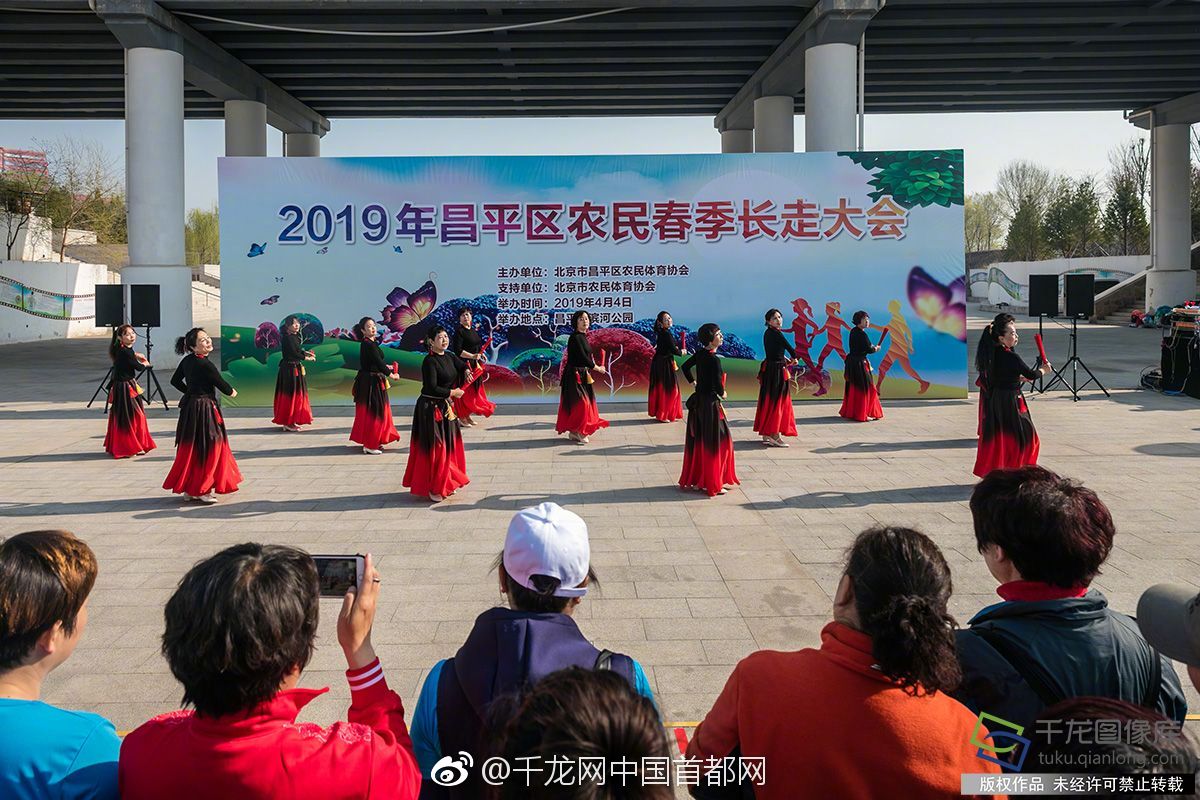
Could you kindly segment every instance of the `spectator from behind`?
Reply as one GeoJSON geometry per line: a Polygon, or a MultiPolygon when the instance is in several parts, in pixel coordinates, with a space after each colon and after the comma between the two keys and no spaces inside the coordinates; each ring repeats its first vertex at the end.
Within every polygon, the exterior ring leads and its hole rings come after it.
{"type": "Polygon", "coordinates": [[[351,698],[348,720],[327,728],[294,722],[300,709],[327,690],[297,688],[300,675],[313,653],[318,621],[318,575],[312,558],[301,550],[285,546],[242,544],[224,550],[192,567],[167,603],[162,650],[176,679],[184,686],[183,702],[195,709],[164,714],[142,725],[125,739],[120,762],[120,781],[123,800],[184,800],[188,798],[291,799],[416,798],[420,781],[399,695],[389,689],[371,643],[371,631],[381,581],[368,554],[362,583],[345,594],[337,621],[337,637],[345,655],[351,698]]]}
{"type": "Polygon", "coordinates": [[[498,787],[489,787],[489,800],[671,800],[676,795],[667,783],[673,770],[665,732],[653,702],[635,691],[627,680],[611,671],[571,667],[546,676],[526,692],[497,697],[489,709],[488,733],[491,743],[489,755],[502,758],[510,765],[529,763],[547,768],[551,763],[569,761],[577,769],[582,759],[599,759],[606,767],[606,780],[547,781],[546,776],[535,773],[531,777],[516,770],[498,787]],[[614,772],[613,765],[626,761],[636,765],[637,775],[624,776],[614,772]],[[662,772],[643,773],[647,763],[657,765],[662,772]]]}
{"type": "MultiPolygon", "coordinates": [[[[916,800],[959,796],[962,773],[998,772],[1000,767],[979,758],[971,741],[978,718],[946,693],[960,681],[954,650],[953,620],[946,609],[952,588],[949,567],[934,542],[919,532],[905,528],[879,527],[862,532],[853,544],[834,597],[833,620],[821,630],[822,647],[791,652],[758,651],[739,662],[711,710],[695,732],[686,755],[701,761],[728,757],[763,758],[766,780],[752,780],[753,796],[762,800],[803,798],[902,798],[916,800]]],[[[739,797],[750,787],[733,786],[727,772],[711,783],[707,770],[691,791],[696,798],[739,797]]]]}
{"type": "Polygon", "coordinates": [[[51,671],[69,659],[83,635],[88,619],[87,601],[98,574],[97,560],[88,545],[67,531],[37,531],[18,534],[0,542],[0,797],[10,800],[90,798],[117,799],[117,767],[120,742],[111,723],[95,714],[60,709],[40,701],[42,684],[51,671]]]}
{"type": "Polygon", "coordinates": [[[970,503],[977,546],[994,578],[1001,584],[996,591],[1004,601],[983,608],[958,635],[958,652],[965,679],[955,696],[974,711],[992,714],[1018,725],[1030,725],[1046,707],[1074,697],[1096,696],[1143,705],[1181,723],[1186,715],[1186,701],[1174,668],[1143,638],[1134,619],[1110,610],[1103,594],[1089,587],[1112,549],[1115,530],[1109,511],[1094,492],[1041,467],[1031,466],[991,472],[975,488],[970,503]]]}
{"type": "Polygon", "coordinates": [[[1150,645],[1167,657],[1185,664],[1191,682],[1200,692],[1200,596],[1194,588],[1164,583],[1153,586],[1144,592],[1139,601],[1137,611],[1137,620],[1140,630],[1150,645]]]}
{"type": "MultiPolygon", "coordinates": [[[[586,523],[577,515],[551,502],[520,511],[511,520],[498,566],[500,592],[508,597],[509,608],[494,607],[480,615],[462,647],[453,658],[436,663],[424,682],[413,718],[413,742],[423,776],[428,779],[444,754],[470,753],[478,768],[484,725],[492,699],[506,693],[519,691],[551,673],[571,666],[612,669],[652,703],[652,692],[642,667],[628,656],[598,650],[584,636],[571,616],[596,578],[590,566],[590,550],[586,523]]],[[[477,767],[462,785],[444,788],[427,779],[421,789],[423,798],[456,797],[478,799],[484,791],[477,767]]]]}

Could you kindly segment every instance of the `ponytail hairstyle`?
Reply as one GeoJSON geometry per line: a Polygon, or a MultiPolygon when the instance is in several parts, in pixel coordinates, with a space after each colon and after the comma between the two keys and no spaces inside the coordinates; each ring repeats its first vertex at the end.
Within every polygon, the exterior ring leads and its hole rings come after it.
{"type": "Polygon", "coordinates": [[[716,334],[720,329],[716,323],[704,323],[699,329],[697,333],[697,339],[702,346],[706,347],[714,341],[716,334]]]}
{"type": "Polygon", "coordinates": [[[998,346],[998,340],[1009,323],[1015,323],[1015,317],[1007,312],[997,314],[992,321],[983,330],[977,349],[975,362],[976,372],[983,373],[990,371],[995,352],[998,346]]]}
{"type": "Polygon", "coordinates": [[[196,346],[199,333],[205,330],[200,327],[194,327],[187,332],[184,336],[179,337],[175,340],[174,349],[177,355],[184,355],[192,352],[196,346]]]}
{"type": "Polygon", "coordinates": [[[446,333],[448,334],[446,328],[440,325],[435,325],[429,329],[424,338],[426,348],[432,352],[432,344],[439,334],[446,333]]]}
{"type": "MultiPolygon", "coordinates": [[[[508,596],[514,609],[532,613],[563,613],[573,598],[555,596],[554,592],[560,588],[561,582],[558,578],[537,574],[530,575],[531,587],[525,587],[508,575],[503,563],[503,551],[493,560],[492,569],[497,570],[502,574],[506,585],[508,596]]],[[[589,564],[587,575],[587,584],[590,589],[600,592],[600,582],[594,568],[589,564]]]]}
{"type": "Polygon", "coordinates": [[[353,326],[352,330],[357,340],[361,341],[365,340],[364,328],[366,323],[373,320],[373,318],[369,316],[364,316],[353,326]]]}
{"type": "Polygon", "coordinates": [[[859,310],[854,313],[852,317],[852,321],[853,325],[857,326],[863,319],[869,316],[865,310],[859,310]]]}
{"type": "Polygon", "coordinates": [[[952,589],[950,570],[941,552],[930,538],[909,528],[877,526],[860,533],[851,547],[845,571],[853,589],[855,605],[862,629],[872,640],[872,653],[881,672],[911,695],[947,692],[956,688],[962,679],[954,637],[955,621],[946,608],[952,589]]]}
{"type": "Polygon", "coordinates": [[[782,320],[782,313],[779,309],[775,308],[770,308],[764,315],[764,322],[769,324],[771,317],[776,314],[780,315],[782,320]]]}
{"type": "Polygon", "coordinates": [[[119,338],[126,329],[134,330],[132,326],[128,324],[123,324],[114,328],[111,342],[108,349],[110,360],[115,362],[121,346],[119,338]]]}
{"type": "Polygon", "coordinates": [[[657,315],[655,320],[654,327],[655,331],[665,329],[663,325],[663,317],[669,314],[669,312],[665,310],[661,310],[657,315]]]}

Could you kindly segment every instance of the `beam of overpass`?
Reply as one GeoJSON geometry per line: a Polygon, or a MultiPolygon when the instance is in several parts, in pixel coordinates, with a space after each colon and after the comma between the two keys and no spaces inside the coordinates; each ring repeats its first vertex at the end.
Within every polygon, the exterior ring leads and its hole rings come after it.
{"type": "Polygon", "coordinates": [[[184,80],[221,100],[247,100],[266,104],[267,122],[285,133],[299,133],[323,136],[330,128],[329,120],[198,32],[152,0],[90,0],[93,9],[126,50],[137,48],[153,48],[178,52],[184,57],[184,80]]]}
{"type": "Polygon", "coordinates": [[[1151,122],[1155,126],[1181,124],[1189,125],[1200,122],[1200,91],[1172,99],[1148,108],[1139,109],[1129,113],[1129,119],[1135,126],[1145,129],[1151,129],[1151,122]]]}

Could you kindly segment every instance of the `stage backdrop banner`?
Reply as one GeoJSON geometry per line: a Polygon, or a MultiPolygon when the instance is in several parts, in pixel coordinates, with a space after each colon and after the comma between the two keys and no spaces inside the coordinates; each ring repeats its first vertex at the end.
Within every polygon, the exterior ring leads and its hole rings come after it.
{"type": "Polygon", "coordinates": [[[222,370],[239,392],[236,405],[270,406],[280,359],[280,325],[289,314],[299,316],[305,347],[317,355],[305,368],[313,404],[349,404],[360,351],[350,329],[364,315],[377,321],[385,356],[399,368],[390,393],[394,400],[413,400],[419,392],[425,333],[436,324],[453,333],[461,309],[471,309],[488,358],[486,393],[502,402],[554,402],[571,313],[582,308],[591,312],[590,345],[603,352],[610,374],[595,376],[600,400],[644,400],[654,345],[653,321],[661,309],[672,313],[673,338],[695,351],[699,326],[710,321],[721,326],[730,400],[756,399],[766,309],[780,308],[785,332],[801,359],[791,378],[796,399],[841,397],[844,354],[853,313],[869,312],[872,342],[889,329],[881,351],[871,358],[884,398],[964,398],[967,378],[962,150],[881,152],[541,157],[221,158],[219,168],[222,263],[222,370]]]}

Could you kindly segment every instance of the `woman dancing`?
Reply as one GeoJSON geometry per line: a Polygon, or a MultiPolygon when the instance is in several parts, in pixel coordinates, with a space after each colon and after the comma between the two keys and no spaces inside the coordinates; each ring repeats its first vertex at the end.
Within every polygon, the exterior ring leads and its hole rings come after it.
{"type": "Polygon", "coordinates": [[[425,341],[431,352],[422,361],[422,390],[414,409],[408,460],[402,484],[414,495],[425,496],[438,503],[469,482],[466,472],[465,457],[459,421],[453,408],[454,404],[463,398],[466,390],[458,388],[468,367],[456,354],[446,352],[451,340],[441,325],[430,328],[425,341]]]}
{"type": "Polygon", "coordinates": [[[732,439],[721,402],[725,395],[724,384],[724,372],[716,352],[723,342],[723,334],[715,323],[706,323],[700,327],[697,335],[701,348],[683,363],[681,368],[687,380],[696,386],[687,403],[688,412],[683,466],[679,484],[684,489],[696,488],[707,493],[710,497],[727,493],[725,487],[740,484],[736,474],[732,439]],[[696,373],[694,378],[692,373],[694,366],[696,373]]]}
{"type": "MultiPolygon", "coordinates": [[[[464,361],[468,375],[483,371],[486,360],[482,338],[472,327],[473,312],[468,308],[464,308],[459,312],[458,325],[450,342],[449,352],[464,361]]],[[[494,412],[497,406],[486,395],[484,387],[487,375],[480,375],[464,388],[464,393],[453,401],[454,410],[462,425],[469,427],[476,425],[471,415],[478,414],[488,419],[494,412]]]]}
{"type": "Polygon", "coordinates": [[[673,322],[671,315],[665,310],[659,312],[654,324],[656,336],[655,354],[652,360],[649,373],[648,414],[661,422],[672,422],[682,418],[682,401],[675,373],[679,370],[675,357],[683,354],[680,345],[672,337],[670,332],[673,322]]]}
{"type": "Polygon", "coordinates": [[[600,417],[592,384],[591,371],[606,373],[605,368],[596,364],[586,334],[590,326],[590,317],[586,311],[577,311],[572,315],[571,324],[573,330],[568,339],[565,368],[562,375],[560,398],[556,427],[557,434],[568,433],[570,439],[580,445],[590,442],[590,435],[599,429],[608,427],[609,423],[600,417]]]}
{"type": "Polygon", "coordinates": [[[758,377],[760,388],[753,430],[761,435],[764,445],[778,447],[788,447],[782,436],[796,437],[797,433],[790,392],[790,367],[797,364],[796,352],[781,331],[783,319],[780,310],[772,308],[763,315],[767,326],[763,337],[764,359],[761,363],[758,377]]]}
{"type": "Polygon", "coordinates": [[[982,417],[974,474],[982,478],[995,469],[1037,465],[1040,443],[1021,386],[1022,382],[1035,380],[1053,369],[1047,362],[1031,369],[1015,351],[1018,339],[1014,317],[1002,313],[985,329],[977,355],[977,364],[980,364],[982,417]]]}
{"type": "Polygon", "coordinates": [[[400,436],[394,425],[388,395],[388,368],[380,347],[376,341],[377,329],[375,321],[370,317],[364,317],[353,327],[353,332],[360,340],[360,367],[353,386],[353,395],[355,403],[355,416],[349,440],[361,445],[365,454],[379,455],[384,445],[399,440],[400,436]]]}
{"type": "Polygon", "coordinates": [[[124,458],[142,454],[154,449],[156,445],[149,432],[144,411],[143,389],[136,383],[136,375],[150,365],[146,357],[132,349],[137,334],[131,325],[123,324],[116,329],[108,351],[113,367],[109,398],[108,424],[103,448],[115,458],[124,458]]]}
{"type": "Polygon", "coordinates": [[[184,395],[179,402],[179,417],[176,434],[176,457],[162,488],[206,504],[216,503],[216,495],[235,492],[243,479],[229,446],[227,433],[216,394],[217,390],[232,398],[238,394],[222,377],[218,369],[208,358],[213,349],[212,340],[203,328],[193,328],[175,341],[175,352],[184,355],[169,383],[184,395]]]}
{"type": "Polygon", "coordinates": [[[852,316],[853,326],[850,331],[849,348],[845,356],[844,399],[839,414],[843,418],[861,422],[880,419],[884,416],[878,392],[872,377],[872,371],[868,356],[881,348],[870,343],[866,330],[870,323],[867,311],[859,310],[852,316]]]}
{"type": "Polygon", "coordinates": [[[315,353],[302,349],[301,326],[297,316],[290,316],[284,321],[281,339],[282,358],[280,364],[275,391],[273,424],[281,425],[287,431],[299,431],[301,426],[314,422],[309,399],[303,361],[315,361],[315,353]]]}

